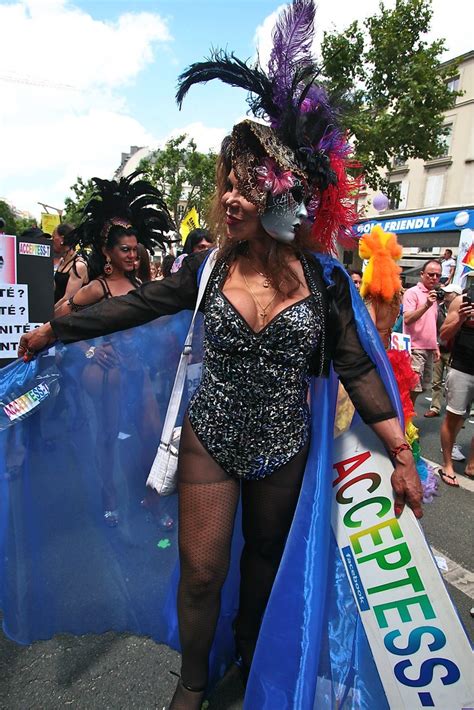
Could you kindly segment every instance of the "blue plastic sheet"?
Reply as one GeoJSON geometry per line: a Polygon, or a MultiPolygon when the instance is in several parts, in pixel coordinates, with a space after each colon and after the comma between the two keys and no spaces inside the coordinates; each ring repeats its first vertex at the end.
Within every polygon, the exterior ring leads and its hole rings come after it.
{"type": "MultiPolygon", "coordinates": [[[[144,486],[156,450],[179,356],[192,314],[187,312],[91,342],[57,347],[55,352],[27,364],[16,362],[0,373],[0,552],[0,603],[4,616],[4,631],[11,639],[24,644],[65,632],[76,634],[124,631],[146,635],[179,649],[175,601],[178,576],[176,495],[160,500],[144,486]],[[15,418],[12,404],[40,383],[50,384],[48,395],[28,411],[15,418]],[[116,362],[106,376],[85,354],[91,345],[104,346],[114,351],[116,362]],[[118,509],[119,524],[108,528],[103,517],[105,506],[118,509]],[[174,528],[160,527],[160,521],[172,517],[174,528]]],[[[297,511],[263,623],[245,699],[245,708],[312,710],[316,708],[386,709],[387,703],[330,528],[331,459],[336,389],[335,377],[312,382],[311,401],[316,403],[309,458],[297,511]]],[[[237,517],[231,569],[223,591],[221,616],[211,657],[211,683],[221,676],[232,660],[234,651],[231,626],[238,604],[238,563],[241,547],[240,523],[237,517]]],[[[381,342],[359,297],[351,283],[356,320],[363,345],[375,363],[398,407],[397,390],[381,342]]],[[[203,323],[198,326],[182,411],[199,379],[203,323]]],[[[321,256],[327,283],[337,262],[321,256]]]]}

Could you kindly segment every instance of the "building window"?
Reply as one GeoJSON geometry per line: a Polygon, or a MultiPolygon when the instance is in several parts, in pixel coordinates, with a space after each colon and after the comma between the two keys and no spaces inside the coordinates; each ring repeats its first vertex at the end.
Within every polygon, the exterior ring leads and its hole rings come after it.
{"type": "Polygon", "coordinates": [[[424,207],[438,207],[441,203],[442,195],[444,184],[444,174],[440,174],[436,175],[429,175],[426,182],[424,205],[424,207]]]}
{"type": "Polygon", "coordinates": [[[408,180],[402,180],[400,181],[394,181],[390,183],[389,204],[388,210],[392,210],[405,209],[407,205],[408,192],[409,182],[408,180]]]}
{"type": "Polygon", "coordinates": [[[401,189],[402,181],[392,182],[390,185],[389,210],[395,210],[399,209],[401,199],[401,189]]]}
{"type": "Polygon", "coordinates": [[[451,149],[452,136],[453,124],[447,124],[444,126],[447,131],[446,135],[442,136],[441,140],[443,145],[443,148],[438,157],[443,158],[441,157],[446,157],[450,155],[451,149]]]}
{"type": "Polygon", "coordinates": [[[400,156],[395,156],[393,159],[393,167],[395,168],[404,166],[406,164],[406,160],[400,156]]]}
{"type": "Polygon", "coordinates": [[[454,77],[453,77],[447,81],[447,87],[450,92],[455,92],[459,90],[460,79],[459,75],[454,77]]]}

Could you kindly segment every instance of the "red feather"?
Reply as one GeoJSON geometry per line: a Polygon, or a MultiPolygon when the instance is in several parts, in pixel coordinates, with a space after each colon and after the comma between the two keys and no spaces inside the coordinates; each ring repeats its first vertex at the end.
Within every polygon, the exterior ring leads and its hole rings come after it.
{"type": "Polygon", "coordinates": [[[354,178],[347,174],[347,167],[356,167],[355,163],[349,161],[346,157],[333,153],[330,157],[331,168],[336,176],[336,185],[331,185],[320,195],[318,200],[319,204],[315,216],[312,231],[315,240],[322,250],[327,253],[336,253],[337,243],[353,247],[355,238],[353,227],[358,219],[356,204],[356,198],[359,192],[362,176],[354,178]]]}

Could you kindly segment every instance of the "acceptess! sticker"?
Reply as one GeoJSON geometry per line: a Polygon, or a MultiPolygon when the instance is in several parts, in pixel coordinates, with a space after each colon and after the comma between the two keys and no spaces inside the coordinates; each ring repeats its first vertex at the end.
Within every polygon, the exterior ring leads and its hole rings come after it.
{"type": "Polygon", "coordinates": [[[20,397],[3,406],[3,409],[8,418],[13,421],[28,413],[42,402],[50,393],[48,386],[44,383],[40,383],[20,397]]]}
{"type": "Polygon", "coordinates": [[[18,248],[19,254],[26,255],[45,257],[49,257],[51,253],[51,245],[40,244],[25,242],[20,242],[18,248]]]}

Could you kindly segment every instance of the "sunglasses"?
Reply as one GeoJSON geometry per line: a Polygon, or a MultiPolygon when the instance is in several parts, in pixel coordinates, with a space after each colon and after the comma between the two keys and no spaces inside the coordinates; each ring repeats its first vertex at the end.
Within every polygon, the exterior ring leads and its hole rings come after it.
{"type": "Polygon", "coordinates": [[[433,278],[440,278],[441,276],[441,274],[440,273],[430,272],[425,272],[428,277],[433,278]]]}

